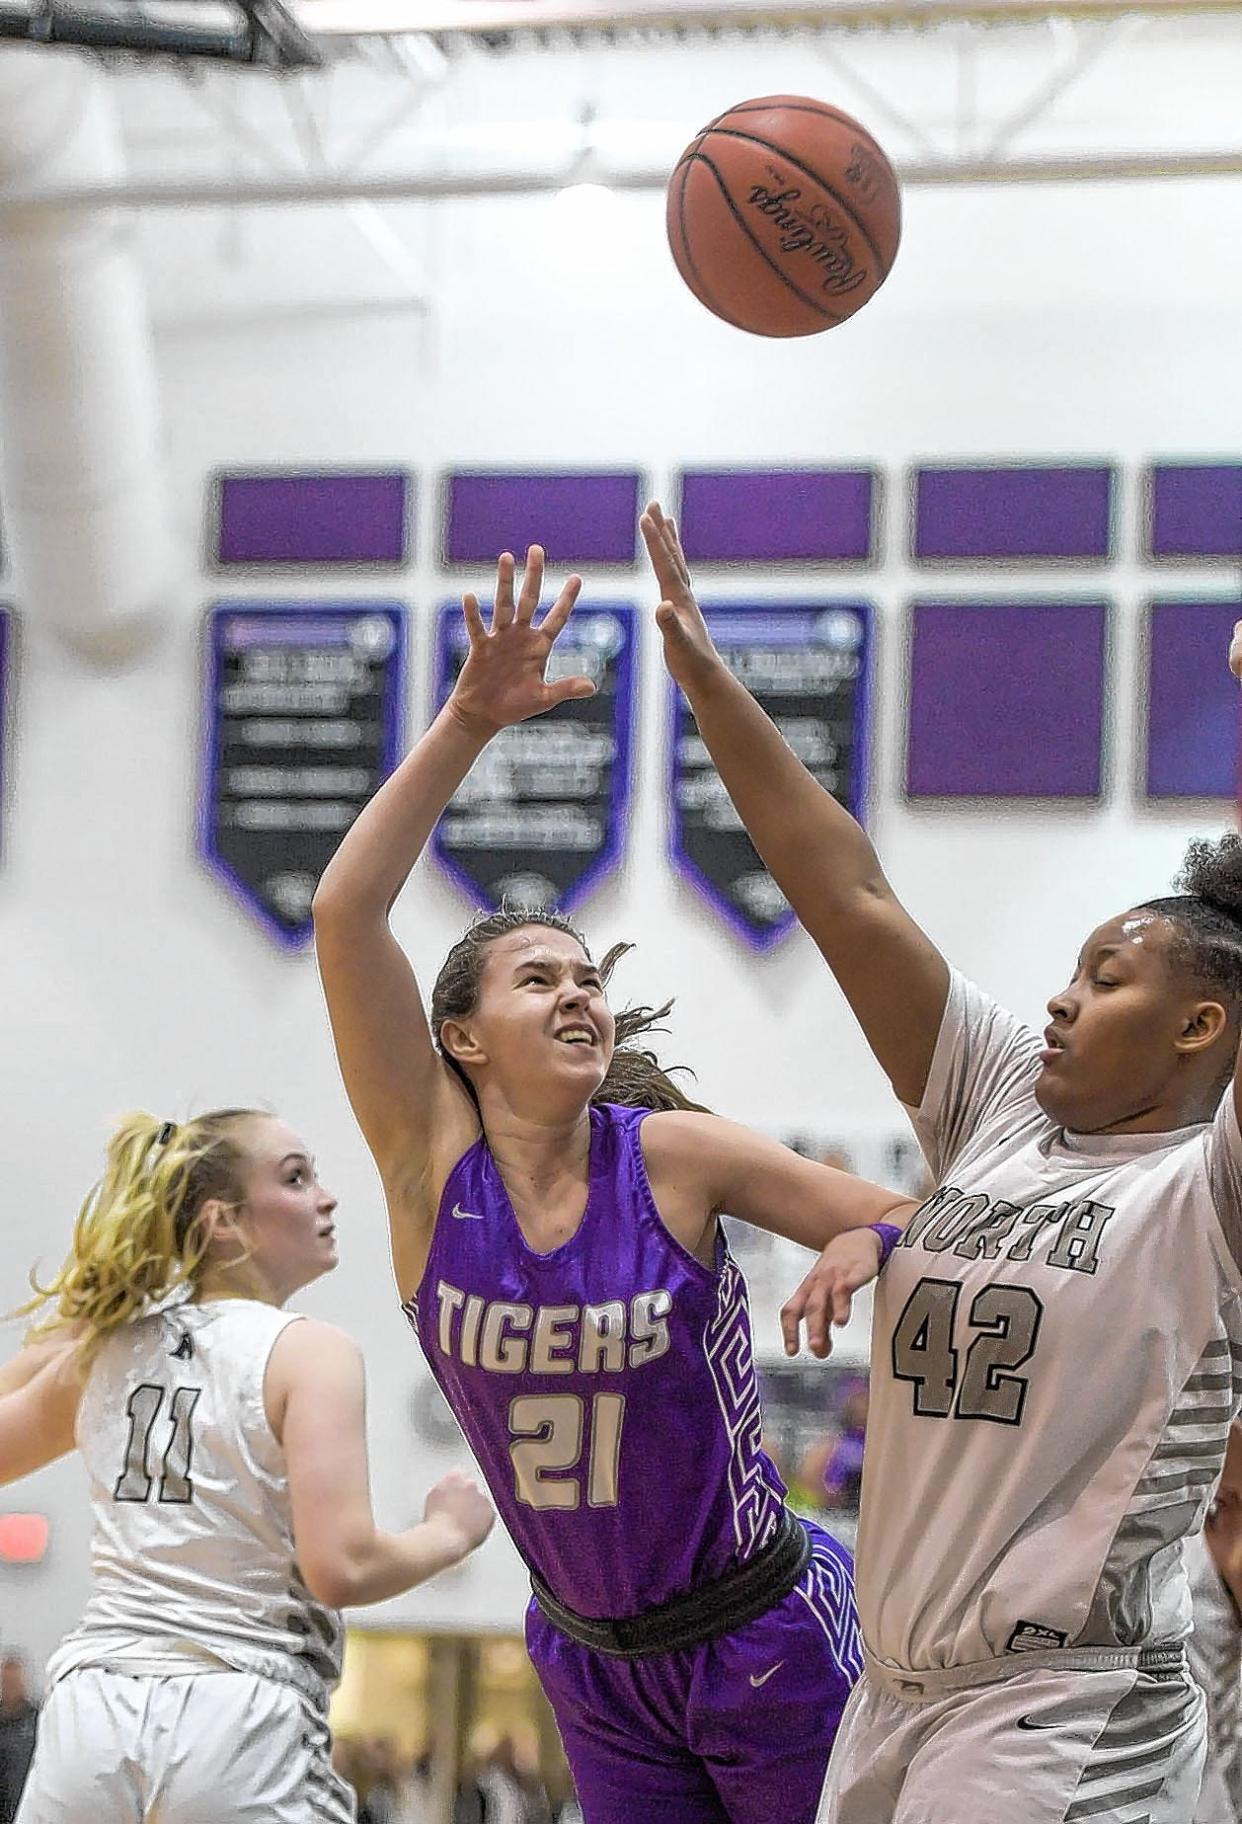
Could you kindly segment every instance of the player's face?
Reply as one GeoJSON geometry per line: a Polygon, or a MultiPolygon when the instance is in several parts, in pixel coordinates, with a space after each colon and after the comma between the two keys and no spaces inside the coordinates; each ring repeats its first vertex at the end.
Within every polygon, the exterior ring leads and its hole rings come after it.
{"type": "Polygon", "coordinates": [[[294,1131],[275,1117],[250,1120],[238,1137],[246,1150],[245,1199],[239,1222],[249,1256],[248,1266],[282,1299],[336,1267],[338,1258],[333,1218],[337,1199],[319,1183],[310,1151],[294,1131]]]}
{"type": "Polygon", "coordinates": [[[1045,1113],[1064,1127],[1078,1132],[1124,1131],[1169,1103],[1171,1083],[1182,1055],[1178,1043],[1195,1000],[1170,963],[1172,928],[1164,917],[1141,908],[1129,911],[1097,928],[1086,941],[1068,986],[1047,1003],[1050,1016],[1034,1094],[1045,1113]]]}
{"type": "Polygon", "coordinates": [[[475,1013],[468,1024],[497,1077],[519,1090],[524,1081],[536,1087],[563,1085],[587,1102],[604,1080],[613,1051],[616,1029],[598,969],[572,935],[533,924],[504,935],[488,945],[475,1013]]]}

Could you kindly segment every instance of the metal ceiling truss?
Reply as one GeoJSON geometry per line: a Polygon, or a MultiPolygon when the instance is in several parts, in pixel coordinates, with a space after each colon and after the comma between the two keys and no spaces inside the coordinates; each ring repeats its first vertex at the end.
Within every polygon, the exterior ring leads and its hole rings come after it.
{"type": "Polygon", "coordinates": [[[325,60],[322,48],[283,0],[231,0],[227,3],[146,4],[141,0],[103,0],[103,4],[72,4],[62,0],[27,0],[26,5],[0,0],[0,37],[41,45],[62,45],[102,52],[198,58],[284,70],[321,68],[325,60]]]}

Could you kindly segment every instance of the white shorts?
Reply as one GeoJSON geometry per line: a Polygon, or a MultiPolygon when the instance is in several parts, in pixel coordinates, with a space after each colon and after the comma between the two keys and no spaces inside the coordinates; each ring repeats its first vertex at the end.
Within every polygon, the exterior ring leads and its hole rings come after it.
{"type": "Polygon", "coordinates": [[[196,1824],[353,1824],[355,1809],[353,1790],[331,1768],[328,1725],[293,1688],[252,1674],[225,1671],[168,1676],[132,1675],[98,1667],[71,1671],[53,1685],[39,1717],[36,1751],[16,1824],[196,1824]]]}
{"type": "Polygon", "coordinates": [[[1206,1745],[1204,1696],[1186,1670],[1053,1670],[1044,1666],[917,1703],[897,1697],[866,1675],[850,1696],[829,1765],[817,1824],[1164,1824],[1188,1824],[1195,1815],[1206,1745]]]}

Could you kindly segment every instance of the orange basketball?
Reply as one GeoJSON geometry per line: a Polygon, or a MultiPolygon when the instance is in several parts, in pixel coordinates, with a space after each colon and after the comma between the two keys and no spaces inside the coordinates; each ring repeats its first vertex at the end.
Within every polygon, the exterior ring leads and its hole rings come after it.
{"type": "Polygon", "coordinates": [[[709,123],[680,157],[668,187],[667,228],[674,259],[687,286],[711,312],[743,330],[773,338],[812,334],[841,323],[860,309],[888,276],[900,242],[900,192],[889,159],[865,128],[844,112],[808,97],[776,96],[746,101],[709,123]]]}

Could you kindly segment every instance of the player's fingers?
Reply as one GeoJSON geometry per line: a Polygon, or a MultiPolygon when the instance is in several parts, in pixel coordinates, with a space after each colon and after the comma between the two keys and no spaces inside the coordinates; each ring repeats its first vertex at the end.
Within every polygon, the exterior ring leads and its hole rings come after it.
{"type": "Polygon", "coordinates": [[[471,591],[462,597],[463,616],[472,649],[485,640],[486,634],[479,598],[471,591]]]}
{"type": "Polygon", "coordinates": [[[796,1356],[800,1346],[800,1323],[805,1303],[806,1281],[782,1306],[780,1313],[780,1321],[785,1351],[788,1356],[796,1356]]]}
{"type": "Polygon", "coordinates": [[[560,634],[567,622],[577,601],[583,585],[581,577],[575,574],[567,578],[562,590],[540,624],[540,630],[546,633],[553,640],[560,634]]]}
{"type": "Polygon", "coordinates": [[[496,590],[492,613],[492,632],[509,626],[514,618],[514,596],[515,560],[511,553],[503,552],[498,560],[496,590]]]}
{"type": "Polygon", "coordinates": [[[823,1277],[813,1288],[806,1315],[806,1324],[808,1343],[814,1354],[821,1355],[825,1353],[829,1345],[832,1316],[834,1309],[835,1279],[823,1277]]]}
{"type": "Polygon", "coordinates": [[[844,1326],[849,1322],[852,1309],[852,1291],[846,1282],[838,1282],[833,1292],[832,1305],[832,1322],[838,1326],[844,1326]]]}
{"type": "Polygon", "coordinates": [[[689,637],[687,631],[680,619],[673,604],[668,601],[662,601],[656,609],[655,617],[657,625],[669,645],[687,645],[689,637]]]}
{"type": "Polygon", "coordinates": [[[1229,652],[1229,666],[1235,677],[1242,681],[1242,619],[1234,625],[1229,652]]]}
{"type": "Polygon", "coordinates": [[[540,545],[531,545],[527,553],[522,585],[517,605],[516,620],[520,623],[529,625],[532,621],[540,599],[545,569],[545,553],[540,545]]]}
{"type": "Polygon", "coordinates": [[[588,698],[596,693],[596,684],[586,676],[575,676],[559,680],[555,683],[545,687],[545,707],[550,709],[567,700],[588,698]]]}

